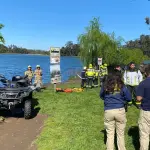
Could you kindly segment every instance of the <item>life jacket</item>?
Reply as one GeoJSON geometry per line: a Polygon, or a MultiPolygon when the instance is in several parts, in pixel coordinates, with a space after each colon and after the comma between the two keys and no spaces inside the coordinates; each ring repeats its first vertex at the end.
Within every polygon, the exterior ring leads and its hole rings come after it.
{"type": "Polygon", "coordinates": [[[139,85],[139,84],[143,79],[143,77],[140,71],[141,70],[133,70],[135,71],[126,70],[124,73],[124,82],[126,85],[135,86],[139,85]]]}
{"type": "Polygon", "coordinates": [[[56,88],[56,92],[64,92],[64,90],[60,88],[56,88]]]}
{"type": "Polygon", "coordinates": [[[80,92],[85,91],[81,88],[73,88],[72,91],[75,92],[80,92]]]}
{"type": "Polygon", "coordinates": [[[95,77],[98,77],[99,75],[99,71],[97,70],[95,70],[95,77]]]}
{"type": "Polygon", "coordinates": [[[89,77],[93,77],[95,74],[95,72],[93,68],[89,68],[88,70],[87,68],[86,75],[89,77]]]}
{"type": "Polygon", "coordinates": [[[103,76],[108,75],[108,71],[107,67],[103,67],[102,70],[102,74],[103,76]]]}
{"type": "Polygon", "coordinates": [[[72,89],[68,88],[63,90],[65,91],[63,92],[68,93],[72,93],[74,91],[72,89]]]}

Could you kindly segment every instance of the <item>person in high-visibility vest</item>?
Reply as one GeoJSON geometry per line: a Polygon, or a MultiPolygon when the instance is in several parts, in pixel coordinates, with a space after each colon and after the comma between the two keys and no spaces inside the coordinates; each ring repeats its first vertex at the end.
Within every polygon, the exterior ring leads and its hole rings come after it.
{"type": "Polygon", "coordinates": [[[106,75],[108,75],[108,70],[106,62],[103,66],[103,73],[104,77],[106,75]]]}
{"type": "Polygon", "coordinates": [[[91,88],[92,88],[93,84],[93,80],[95,75],[95,72],[93,68],[92,64],[90,64],[89,67],[86,72],[87,80],[87,86],[91,88]]]}
{"type": "Polygon", "coordinates": [[[133,102],[136,104],[137,108],[140,108],[140,104],[142,103],[136,101],[136,89],[139,84],[143,79],[143,77],[139,69],[136,69],[134,61],[133,63],[132,61],[129,65],[128,69],[126,70],[125,70],[124,74],[123,78],[124,76],[124,82],[127,87],[133,96],[133,100],[134,100],[132,103],[132,101],[128,103],[129,105],[130,106],[131,106],[133,102]]]}
{"type": "Polygon", "coordinates": [[[104,81],[105,81],[108,74],[107,64],[104,64],[100,66],[100,85],[101,87],[104,81]]]}
{"type": "Polygon", "coordinates": [[[99,74],[100,80],[100,86],[101,88],[104,80],[104,78],[103,71],[104,73],[103,66],[103,65],[100,65],[100,70],[99,74]]]}

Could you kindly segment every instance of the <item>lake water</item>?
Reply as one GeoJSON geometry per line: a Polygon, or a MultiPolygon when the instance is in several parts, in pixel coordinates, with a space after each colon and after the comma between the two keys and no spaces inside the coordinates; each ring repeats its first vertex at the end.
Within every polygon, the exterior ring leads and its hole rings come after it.
{"type": "MultiPolygon", "coordinates": [[[[9,79],[10,79],[15,75],[24,75],[24,73],[26,70],[28,65],[31,65],[33,69],[34,71],[36,67],[36,65],[40,65],[43,71],[43,83],[50,83],[50,60],[49,56],[36,55],[32,55],[14,54],[0,54],[0,74],[2,74],[8,78],[9,79]]],[[[64,82],[68,80],[70,76],[74,76],[75,75],[82,70],[82,63],[79,58],[75,57],[61,57],[61,63],[60,63],[62,78],[62,82],[64,82]]]]}

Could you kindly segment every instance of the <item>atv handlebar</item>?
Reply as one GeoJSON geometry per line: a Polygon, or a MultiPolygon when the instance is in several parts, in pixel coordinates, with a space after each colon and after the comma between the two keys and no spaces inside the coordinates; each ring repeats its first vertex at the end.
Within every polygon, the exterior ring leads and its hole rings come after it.
{"type": "Polygon", "coordinates": [[[4,75],[0,74],[0,78],[5,78],[4,75]]]}

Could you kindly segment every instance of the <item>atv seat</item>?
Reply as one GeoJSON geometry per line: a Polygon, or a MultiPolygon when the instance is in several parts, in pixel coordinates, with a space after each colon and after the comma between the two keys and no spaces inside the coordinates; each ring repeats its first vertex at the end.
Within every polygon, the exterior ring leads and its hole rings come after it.
{"type": "Polygon", "coordinates": [[[18,81],[22,79],[22,77],[20,76],[13,76],[12,79],[12,81],[18,81]]]}

